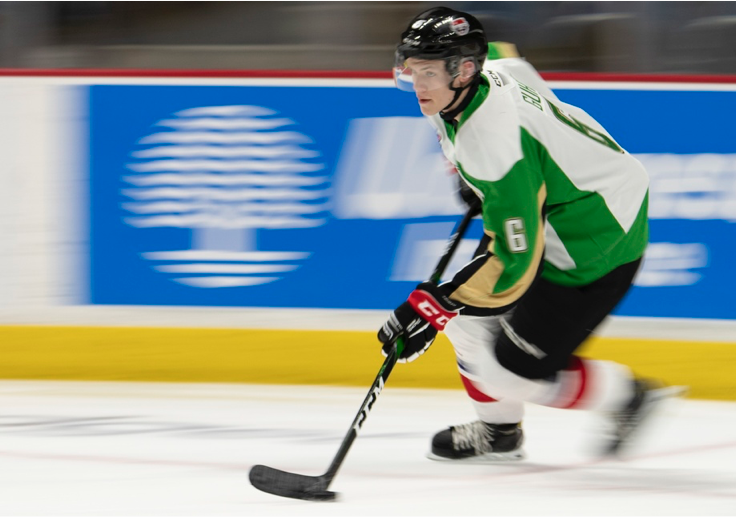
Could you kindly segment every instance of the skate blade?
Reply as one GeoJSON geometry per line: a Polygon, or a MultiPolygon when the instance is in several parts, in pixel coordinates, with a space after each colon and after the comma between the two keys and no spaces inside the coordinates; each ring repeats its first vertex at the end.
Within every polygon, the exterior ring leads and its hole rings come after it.
{"type": "Polygon", "coordinates": [[[620,459],[625,459],[632,454],[632,449],[636,449],[642,435],[646,433],[653,420],[663,411],[663,406],[671,399],[678,398],[686,396],[689,391],[689,387],[685,386],[664,386],[666,387],[656,388],[649,391],[645,405],[642,409],[638,425],[626,437],[621,440],[615,441],[607,445],[604,449],[601,455],[605,457],[617,457],[620,459]]]}
{"type": "Polygon", "coordinates": [[[481,455],[457,459],[439,456],[430,451],[426,455],[427,458],[434,461],[448,462],[469,464],[494,464],[522,460],[526,458],[526,454],[522,448],[514,451],[499,453],[492,452],[481,455]]]}
{"type": "Polygon", "coordinates": [[[688,394],[689,390],[689,386],[665,386],[667,387],[657,388],[652,391],[652,399],[657,400],[668,398],[673,398],[684,397],[688,394]]]}

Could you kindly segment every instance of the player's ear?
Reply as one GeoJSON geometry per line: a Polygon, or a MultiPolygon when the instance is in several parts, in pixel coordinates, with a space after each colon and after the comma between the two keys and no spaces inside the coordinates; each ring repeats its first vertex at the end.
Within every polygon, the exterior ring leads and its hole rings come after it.
{"type": "Polygon", "coordinates": [[[459,76],[463,85],[469,83],[478,70],[475,60],[471,59],[466,59],[461,62],[460,67],[460,72],[459,76]]]}

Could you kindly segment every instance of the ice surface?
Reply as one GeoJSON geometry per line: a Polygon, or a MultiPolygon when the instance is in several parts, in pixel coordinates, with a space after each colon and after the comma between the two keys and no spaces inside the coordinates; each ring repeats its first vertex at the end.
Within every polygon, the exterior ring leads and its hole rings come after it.
{"type": "Polygon", "coordinates": [[[648,428],[626,460],[600,460],[593,453],[599,421],[593,414],[529,406],[525,422],[527,461],[490,465],[432,462],[424,457],[433,433],[449,425],[475,419],[470,405],[462,391],[409,390],[386,386],[330,488],[340,493],[338,502],[316,503],[281,498],[255,490],[248,482],[248,470],[256,463],[300,474],[319,475],[326,470],[368,390],[335,387],[3,381],[0,390],[0,515],[180,515],[184,516],[261,515],[736,515],[736,403],[683,400],[671,401],[648,428]]]}

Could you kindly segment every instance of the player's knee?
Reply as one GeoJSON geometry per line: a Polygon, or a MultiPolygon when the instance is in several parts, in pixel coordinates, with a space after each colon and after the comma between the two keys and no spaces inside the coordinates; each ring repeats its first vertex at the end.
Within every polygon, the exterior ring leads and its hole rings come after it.
{"type": "Polygon", "coordinates": [[[497,361],[502,367],[519,376],[528,379],[545,379],[553,376],[558,370],[550,357],[545,353],[533,345],[522,342],[519,344],[515,343],[505,332],[502,332],[497,341],[494,350],[497,361]]]}

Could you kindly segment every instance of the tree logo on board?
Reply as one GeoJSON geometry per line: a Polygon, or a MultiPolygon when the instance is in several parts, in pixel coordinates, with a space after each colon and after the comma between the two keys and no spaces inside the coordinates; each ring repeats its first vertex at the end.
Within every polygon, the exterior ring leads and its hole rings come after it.
{"type": "Polygon", "coordinates": [[[189,249],[149,249],[140,253],[141,258],[151,262],[153,268],[178,283],[199,288],[242,287],[270,283],[299,268],[310,253],[303,250],[288,251],[259,249],[257,236],[263,231],[316,228],[326,223],[329,181],[311,138],[294,129],[295,122],[266,107],[246,105],[196,107],[179,111],[156,123],[154,132],[141,138],[126,167],[123,209],[127,212],[124,223],[139,229],[165,228],[191,232],[189,249]]]}

